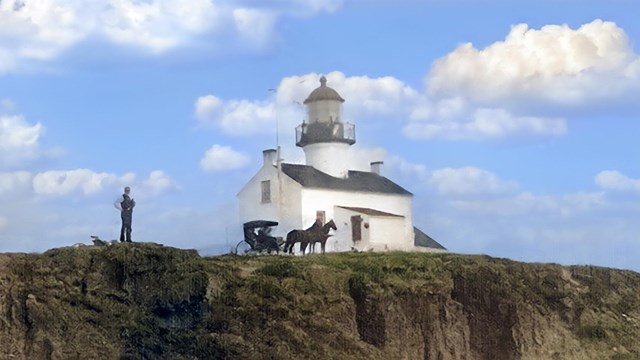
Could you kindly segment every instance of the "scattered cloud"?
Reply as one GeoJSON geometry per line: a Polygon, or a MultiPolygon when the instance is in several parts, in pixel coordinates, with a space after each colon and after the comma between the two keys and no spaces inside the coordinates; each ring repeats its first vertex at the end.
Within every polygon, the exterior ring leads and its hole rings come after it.
{"type": "Polygon", "coordinates": [[[0,166],[9,166],[18,164],[26,160],[32,160],[40,155],[39,140],[45,130],[43,125],[39,123],[33,125],[26,122],[23,116],[18,115],[6,116],[0,115],[0,166]]]}
{"type": "Polygon", "coordinates": [[[565,217],[596,210],[604,208],[606,204],[603,193],[579,193],[554,196],[550,195],[536,195],[529,192],[523,192],[509,196],[504,196],[481,200],[467,199],[452,200],[450,203],[455,209],[474,214],[483,216],[496,217],[494,216],[505,217],[525,216],[536,214],[547,216],[560,216],[565,217]]]}
{"type": "Polygon", "coordinates": [[[275,28],[274,24],[276,23],[277,15],[275,12],[255,9],[240,8],[233,10],[233,19],[235,27],[240,37],[255,47],[260,48],[267,44],[274,37],[275,28]]]}
{"type": "Polygon", "coordinates": [[[98,22],[95,29],[89,29],[85,32],[95,32],[102,33],[113,42],[147,49],[153,53],[161,53],[186,44],[195,36],[213,29],[225,22],[225,10],[212,1],[208,0],[190,0],[187,6],[183,1],[173,0],[157,0],[141,2],[126,0],[110,0],[106,7],[92,9],[93,15],[98,22]]]}
{"type": "MultiPolygon", "coordinates": [[[[363,120],[369,117],[377,117],[408,113],[421,99],[420,93],[400,80],[390,76],[375,78],[364,76],[352,76],[348,77],[340,71],[334,71],[324,75],[327,79],[327,85],[337,90],[342,97],[346,99],[344,113],[347,122],[351,117],[363,120]]],[[[310,73],[299,76],[292,76],[282,79],[277,89],[277,101],[280,106],[290,106],[302,103],[310,93],[313,90],[319,86],[319,79],[323,74],[310,73]]]]}
{"type": "MultiPolygon", "coordinates": [[[[37,195],[50,196],[75,195],[90,196],[107,190],[111,191],[117,187],[131,186],[135,188],[138,193],[143,193],[149,195],[156,195],[177,188],[174,180],[161,170],[152,171],[146,179],[138,181],[135,173],[128,173],[121,175],[104,172],[98,172],[88,169],[76,169],[74,170],[52,170],[38,173],[33,176],[32,180],[33,192],[37,195]]],[[[19,173],[22,179],[28,179],[31,175],[27,173],[19,173]]]]}
{"type": "Polygon", "coordinates": [[[100,2],[87,0],[69,1],[45,0],[33,1],[5,0],[0,2],[0,21],[3,25],[0,31],[0,75],[23,70],[28,64],[52,59],[82,41],[101,38],[112,43],[137,48],[152,54],[161,54],[174,49],[199,43],[215,44],[224,40],[233,39],[229,44],[260,49],[274,38],[277,21],[284,17],[310,16],[323,12],[333,12],[341,6],[342,1],[330,0],[299,1],[289,0],[267,5],[257,2],[223,2],[211,0],[192,0],[187,3],[180,0],[108,0],[100,2]]]}
{"type": "Polygon", "coordinates": [[[574,30],[566,25],[547,25],[538,30],[529,28],[526,24],[514,25],[505,39],[494,43],[481,50],[467,42],[434,63],[426,81],[430,95],[440,97],[463,96],[477,103],[502,103],[512,101],[529,101],[533,99],[554,104],[571,105],[583,105],[592,101],[617,98],[630,90],[637,92],[640,88],[640,57],[634,52],[625,31],[613,22],[595,20],[574,30]]]}
{"type": "Polygon", "coordinates": [[[24,171],[16,171],[14,172],[0,172],[0,198],[9,196],[14,195],[21,195],[26,193],[31,190],[33,177],[31,173],[24,171]]]}
{"type": "Polygon", "coordinates": [[[264,133],[265,129],[275,128],[275,107],[273,103],[265,101],[260,101],[254,102],[246,100],[239,100],[223,101],[215,96],[211,95],[206,95],[198,98],[195,103],[195,115],[197,120],[204,125],[215,125],[227,134],[235,136],[247,136],[264,133]]]}
{"type": "MultiPolygon", "coordinates": [[[[249,136],[264,133],[265,129],[275,129],[276,118],[282,127],[295,127],[304,119],[306,110],[302,104],[311,91],[319,86],[320,74],[310,73],[302,76],[293,76],[282,79],[276,90],[275,98],[260,100],[223,100],[213,95],[205,95],[196,99],[194,106],[194,115],[201,125],[216,125],[227,134],[234,136],[249,136]]],[[[349,106],[345,108],[343,121],[349,122],[383,118],[385,116],[407,114],[420,98],[418,92],[400,81],[392,77],[371,78],[364,76],[347,77],[341,72],[336,71],[326,74],[329,86],[338,90],[341,95],[347,99],[349,106]]]]}
{"type": "Polygon", "coordinates": [[[605,190],[617,191],[622,192],[629,192],[636,193],[640,194],[640,179],[634,179],[626,176],[618,171],[607,170],[601,172],[596,175],[595,180],[596,184],[605,190]]]}
{"type": "Polygon", "coordinates": [[[429,174],[427,167],[423,164],[414,163],[396,155],[389,157],[387,161],[388,166],[396,171],[399,175],[416,179],[420,181],[424,181],[428,178],[429,174]]]}
{"type": "MultiPolygon", "coordinates": [[[[346,101],[342,121],[359,124],[374,121],[387,122],[391,121],[406,122],[401,131],[406,137],[414,139],[479,140],[498,140],[514,138],[563,136],[569,131],[565,118],[519,115],[505,108],[480,106],[463,97],[432,99],[393,77],[370,78],[365,76],[348,77],[337,71],[326,74],[328,86],[337,90],[346,101]]],[[[320,74],[310,73],[305,75],[287,77],[282,79],[277,89],[275,98],[260,100],[223,100],[213,95],[200,96],[195,102],[195,116],[202,125],[215,125],[230,136],[251,136],[264,133],[265,129],[273,129],[277,117],[280,127],[296,127],[306,116],[303,101],[317,87],[320,74]]]]}
{"type": "Polygon", "coordinates": [[[56,196],[65,195],[73,193],[80,193],[84,195],[90,195],[102,191],[106,186],[123,185],[132,182],[135,177],[133,174],[127,174],[120,176],[104,172],[98,173],[88,169],[78,169],[74,170],[62,170],[64,171],[55,170],[47,171],[36,174],[33,179],[33,188],[36,194],[41,195],[49,195],[56,196]]]}
{"type": "Polygon", "coordinates": [[[161,170],[155,170],[150,173],[147,179],[143,180],[141,184],[142,190],[150,192],[154,194],[162,193],[176,188],[176,185],[173,179],[161,170]]]}
{"type": "Polygon", "coordinates": [[[490,108],[476,107],[462,98],[458,97],[441,100],[431,104],[425,103],[415,109],[410,116],[409,120],[402,130],[405,136],[414,139],[421,139],[442,138],[450,140],[469,140],[502,139],[517,137],[538,136],[559,136],[567,134],[568,128],[565,120],[561,118],[551,118],[528,116],[517,116],[502,108],[490,108]]]}
{"type": "Polygon", "coordinates": [[[249,157],[243,153],[233,150],[231,147],[215,144],[205,152],[204,156],[200,161],[200,165],[203,170],[207,172],[218,172],[237,169],[244,167],[249,163],[249,157]]]}
{"type": "Polygon", "coordinates": [[[507,194],[515,192],[518,187],[516,183],[499,179],[496,175],[488,171],[475,167],[470,166],[461,168],[446,168],[433,171],[430,177],[430,183],[434,185],[440,195],[486,195],[507,194]]]}
{"type": "MultiPolygon", "coordinates": [[[[566,108],[606,101],[634,103],[640,92],[640,56],[634,52],[629,39],[624,30],[612,22],[595,20],[574,30],[566,25],[550,25],[537,29],[531,29],[525,24],[514,25],[505,40],[494,43],[480,50],[467,43],[435,62],[426,78],[426,90],[420,91],[393,77],[347,76],[338,70],[326,74],[328,86],[337,90],[345,100],[343,121],[359,123],[367,121],[400,119],[406,123],[401,130],[405,136],[414,139],[478,140],[496,140],[529,137],[541,138],[563,136],[569,132],[566,108]]],[[[305,116],[302,104],[310,92],[317,87],[320,73],[284,77],[276,90],[275,98],[262,100],[234,100],[224,101],[212,95],[201,97],[196,102],[196,117],[203,123],[215,123],[229,135],[253,135],[268,127],[276,115],[284,124],[295,125],[305,116]]]]}
{"type": "Polygon", "coordinates": [[[83,7],[78,3],[73,4],[50,0],[32,1],[14,0],[0,1],[0,21],[3,25],[0,31],[0,74],[16,71],[22,66],[25,61],[39,61],[51,59],[60,53],[60,51],[80,40],[84,35],[90,22],[83,18],[80,13],[83,7]]]}

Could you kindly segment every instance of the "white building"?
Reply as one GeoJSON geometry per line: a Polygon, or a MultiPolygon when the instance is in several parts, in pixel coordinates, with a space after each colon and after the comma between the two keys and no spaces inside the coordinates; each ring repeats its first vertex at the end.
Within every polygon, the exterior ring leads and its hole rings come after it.
{"type": "Polygon", "coordinates": [[[342,104],[344,100],[336,91],[326,85],[326,79],[322,76],[319,87],[313,90],[305,101],[308,119],[296,128],[296,145],[304,149],[306,165],[282,163],[276,150],[271,149],[263,151],[264,158],[263,165],[238,194],[241,223],[256,220],[270,220],[280,222],[277,235],[284,236],[292,229],[304,229],[310,227],[318,218],[323,222],[333,219],[338,227],[326,243],[326,251],[372,250],[377,251],[391,250],[414,251],[447,251],[441,245],[413,226],[412,219],[412,194],[400,186],[380,174],[381,162],[371,163],[371,172],[348,170],[350,146],[355,143],[355,125],[342,122],[342,104]]]}

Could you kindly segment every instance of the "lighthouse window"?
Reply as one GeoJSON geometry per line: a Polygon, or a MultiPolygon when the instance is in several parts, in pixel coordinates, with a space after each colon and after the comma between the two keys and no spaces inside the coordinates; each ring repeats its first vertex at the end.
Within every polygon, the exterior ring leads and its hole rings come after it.
{"type": "Polygon", "coordinates": [[[261,202],[263,203],[267,203],[271,202],[271,193],[270,180],[266,180],[261,182],[261,202]]]}

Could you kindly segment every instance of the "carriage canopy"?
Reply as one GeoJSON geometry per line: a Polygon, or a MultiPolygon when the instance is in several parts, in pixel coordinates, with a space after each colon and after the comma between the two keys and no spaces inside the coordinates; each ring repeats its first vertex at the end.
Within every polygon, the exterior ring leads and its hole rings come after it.
{"type": "Polygon", "coordinates": [[[262,220],[252,220],[254,221],[250,221],[243,224],[243,228],[246,230],[247,229],[254,229],[258,228],[267,227],[277,226],[279,223],[274,221],[262,220]]]}

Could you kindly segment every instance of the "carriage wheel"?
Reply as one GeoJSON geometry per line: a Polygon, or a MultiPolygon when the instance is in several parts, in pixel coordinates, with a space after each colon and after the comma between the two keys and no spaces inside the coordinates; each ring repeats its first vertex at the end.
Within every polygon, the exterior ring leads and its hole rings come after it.
{"type": "Polygon", "coordinates": [[[246,241],[242,240],[236,245],[235,250],[235,254],[239,255],[243,255],[252,250],[250,246],[246,241]]]}

